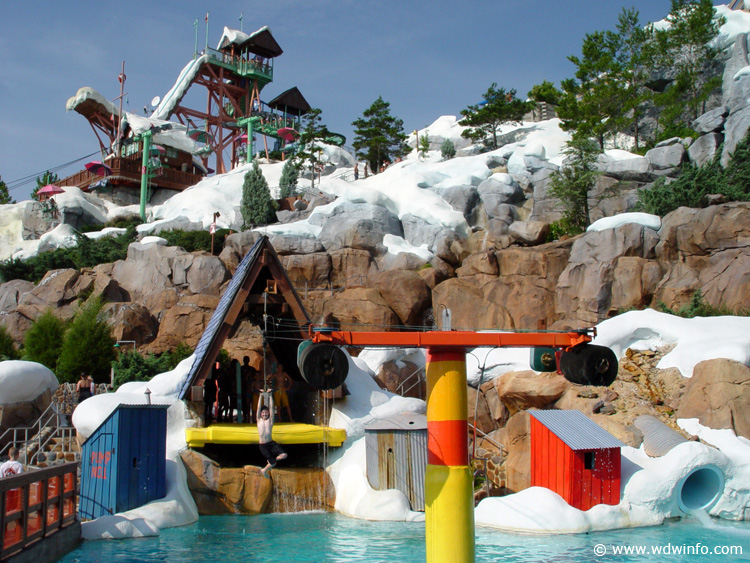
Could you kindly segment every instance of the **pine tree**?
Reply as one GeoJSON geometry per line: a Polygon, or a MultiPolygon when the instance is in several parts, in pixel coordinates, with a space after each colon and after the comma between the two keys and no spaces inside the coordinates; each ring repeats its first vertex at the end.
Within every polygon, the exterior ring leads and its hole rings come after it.
{"type": "Polygon", "coordinates": [[[367,161],[373,173],[376,173],[385,162],[391,162],[406,155],[411,150],[405,142],[407,137],[403,131],[403,121],[391,115],[390,110],[390,104],[379,97],[368,109],[363,112],[363,117],[352,122],[355,134],[353,145],[359,158],[367,161]]]}
{"type": "Polygon", "coordinates": [[[301,149],[297,154],[302,163],[308,162],[311,173],[311,187],[314,187],[316,170],[320,157],[319,143],[323,143],[330,134],[328,127],[322,123],[321,115],[322,110],[318,108],[314,108],[302,117],[302,130],[299,141],[301,149]]]}
{"type": "Polygon", "coordinates": [[[54,372],[57,368],[57,364],[64,340],[65,326],[62,320],[55,316],[51,310],[47,310],[40,316],[34,322],[24,335],[24,359],[42,364],[54,372]]]}
{"type": "Polygon", "coordinates": [[[16,203],[14,199],[10,196],[9,191],[5,182],[0,179],[0,205],[7,204],[11,204],[16,203]]]}
{"type": "Polygon", "coordinates": [[[541,84],[533,86],[532,88],[528,93],[529,98],[536,102],[545,102],[552,105],[558,105],[562,94],[553,84],[554,83],[544,80],[541,84]]]}
{"type": "Polygon", "coordinates": [[[480,104],[472,105],[461,111],[463,117],[461,124],[470,127],[462,132],[462,137],[471,139],[476,142],[480,142],[492,149],[498,148],[498,134],[502,125],[512,123],[521,124],[524,115],[531,110],[532,105],[517,98],[515,88],[507,91],[503,88],[497,88],[497,83],[493,83],[483,96],[484,102],[480,104]]]}
{"type": "Polygon", "coordinates": [[[275,221],[275,217],[276,203],[271,197],[268,185],[257,162],[254,159],[252,169],[246,173],[244,179],[241,206],[241,212],[244,223],[244,228],[251,228],[258,225],[264,225],[275,221]]]}
{"type": "Polygon", "coordinates": [[[419,137],[418,149],[420,157],[423,159],[427,157],[429,152],[430,147],[429,138],[429,132],[425,131],[423,135],[419,137]]]}
{"type": "Polygon", "coordinates": [[[589,204],[588,199],[590,191],[594,188],[599,174],[595,165],[601,150],[591,139],[575,135],[569,142],[563,153],[566,157],[564,166],[552,175],[550,193],[560,200],[560,204],[563,209],[563,221],[570,232],[583,232],[590,224],[589,204]]]}
{"type": "Polygon", "coordinates": [[[299,174],[299,164],[296,158],[292,158],[285,161],[279,182],[280,192],[280,198],[286,198],[295,195],[297,191],[297,186],[299,174]]]}
{"type": "Polygon", "coordinates": [[[446,160],[454,158],[456,154],[456,149],[454,144],[450,139],[446,138],[441,145],[441,155],[444,160],[446,160]]]}
{"type": "Polygon", "coordinates": [[[114,346],[116,342],[112,335],[111,328],[102,315],[102,303],[100,299],[94,298],[84,303],[78,310],[65,335],[60,355],[58,359],[56,373],[60,382],[75,382],[82,371],[92,375],[95,381],[100,382],[109,381],[111,363],[115,358],[114,346]]]}
{"type": "Polygon", "coordinates": [[[46,171],[41,177],[37,177],[36,182],[36,186],[31,194],[32,199],[37,200],[39,199],[37,193],[41,188],[49,184],[54,184],[60,180],[56,173],[51,173],[50,171],[46,171]]]}

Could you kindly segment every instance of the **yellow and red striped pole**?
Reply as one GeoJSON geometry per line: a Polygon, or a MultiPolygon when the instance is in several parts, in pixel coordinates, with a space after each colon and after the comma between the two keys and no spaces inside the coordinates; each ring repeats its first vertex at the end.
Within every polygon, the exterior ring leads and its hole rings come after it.
{"type": "Polygon", "coordinates": [[[467,389],[465,354],[464,349],[428,348],[427,353],[427,397],[428,463],[425,477],[426,563],[456,562],[471,563],[475,562],[473,476],[468,464],[467,389]]]}

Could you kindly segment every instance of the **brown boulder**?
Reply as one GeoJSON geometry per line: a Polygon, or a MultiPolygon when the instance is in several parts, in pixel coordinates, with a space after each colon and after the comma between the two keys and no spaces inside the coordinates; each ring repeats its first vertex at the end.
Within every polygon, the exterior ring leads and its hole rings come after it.
{"type": "Polygon", "coordinates": [[[614,314],[621,310],[640,309],[647,307],[651,302],[655,291],[662,277],[662,272],[659,263],[639,257],[624,256],[619,258],[616,263],[613,275],[612,298],[610,305],[610,311],[614,314]]]}
{"type": "Polygon", "coordinates": [[[426,397],[426,383],[423,369],[412,362],[403,360],[394,361],[390,360],[381,365],[377,374],[375,380],[381,388],[406,397],[413,397],[423,399],[426,397]]]}
{"type": "MultiPolygon", "coordinates": [[[[477,429],[485,434],[489,434],[497,429],[499,425],[499,421],[494,417],[498,414],[493,412],[483,392],[468,385],[467,394],[468,420],[470,424],[475,425],[477,429]]],[[[495,402],[503,409],[505,409],[497,399],[495,402]]],[[[501,421],[504,425],[505,420],[501,421]]],[[[493,394],[495,398],[497,394],[493,394]]],[[[505,412],[507,416],[507,410],[505,412]]]]}
{"type": "Polygon", "coordinates": [[[491,381],[500,400],[508,410],[512,418],[516,413],[529,409],[544,409],[556,402],[571,385],[564,377],[553,372],[536,374],[532,370],[507,373],[491,381]]]}
{"type": "Polygon", "coordinates": [[[344,248],[330,252],[331,268],[330,281],[334,286],[345,287],[358,284],[363,284],[370,271],[372,257],[369,251],[361,249],[344,248]]]}
{"type": "Polygon", "coordinates": [[[54,309],[57,316],[65,320],[69,320],[74,316],[78,297],[81,291],[87,288],[89,284],[78,284],[81,275],[77,270],[71,269],[50,270],[33,290],[23,294],[19,301],[17,312],[33,321],[48,308],[54,309]]]}
{"type": "Polygon", "coordinates": [[[507,452],[507,456],[505,464],[506,486],[510,492],[518,492],[531,486],[530,476],[531,472],[530,453],[530,416],[526,411],[517,413],[510,418],[506,426],[497,433],[499,440],[507,452]]]}
{"type": "Polygon", "coordinates": [[[280,256],[280,260],[286,271],[287,275],[294,285],[299,288],[298,293],[303,294],[306,288],[325,287],[329,283],[329,279],[331,272],[331,259],[328,254],[323,252],[303,255],[288,255],[280,256]]]}
{"type": "Polygon", "coordinates": [[[492,251],[485,251],[470,255],[465,259],[460,267],[456,269],[456,275],[460,277],[479,275],[498,276],[498,264],[496,254],[492,251]]]}
{"type": "Polygon", "coordinates": [[[378,290],[385,301],[400,319],[401,323],[407,326],[413,325],[420,326],[424,324],[423,320],[425,311],[431,304],[429,289],[420,275],[413,271],[405,271],[396,270],[372,274],[368,278],[368,285],[378,290]]]}
{"type": "Polygon", "coordinates": [[[158,323],[145,306],[135,303],[109,303],[102,308],[109,316],[109,323],[112,328],[113,335],[117,341],[127,340],[135,341],[137,347],[150,342],[155,338],[158,332],[158,323]]]}
{"type": "Polygon", "coordinates": [[[219,297],[211,295],[191,295],[183,297],[172,307],[165,314],[160,324],[157,339],[147,347],[149,352],[160,353],[174,348],[182,342],[193,348],[195,348],[203,333],[219,302],[219,297]]]}
{"type": "Polygon", "coordinates": [[[716,429],[730,428],[738,435],[750,438],[750,367],[737,361],[726,359],[714,359],[700,362],[694,368],[692,377],[688,380],[676,414],[678,418],[698,418],[702,425],[716,429]]]}
{"type": "Polygon", "coordinates": [[[438,311],[445,307],[452,311],[452,328],[464,330],[500,329],[514,329],[514,322],[508,310],[501,304],[488,298],[483,289],[464,278],[451,278],[436,286],[433,291],[433,310],[438,311]]]}
{"type": "Polygon", "coordinates": [[[370,288],[352,288],[336,294],[324,302],[322,316],[343,330],[390,330],[400,324],[398,317],[390,308],[388,304],[376,289],[370,288]]]}

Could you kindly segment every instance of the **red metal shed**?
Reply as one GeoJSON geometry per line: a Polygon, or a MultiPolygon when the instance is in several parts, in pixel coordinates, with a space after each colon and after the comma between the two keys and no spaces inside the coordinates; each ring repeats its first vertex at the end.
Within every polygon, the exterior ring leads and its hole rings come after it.
{"type": "Polygon", "coordinates": [[[587,510],[598,504],[618,505],[620,501],[621,448],[625,445],[579,411],[571,410],[530,410],[531,454],[531,485],[545,487],[557,493],[570,505],[581,510],[587,510]]]}

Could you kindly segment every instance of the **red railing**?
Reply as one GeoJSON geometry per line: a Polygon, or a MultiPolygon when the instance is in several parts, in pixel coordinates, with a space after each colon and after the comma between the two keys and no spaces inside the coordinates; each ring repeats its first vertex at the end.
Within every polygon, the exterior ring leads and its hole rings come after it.
{"type": "Polygon", "coordinates": [[[0,556],[2,560],[35,542],[75,522],[76,518],[77,490],[77,470],[79,463],[74,462],[43,469],[35,470],[0,479],[0,556]]]}

